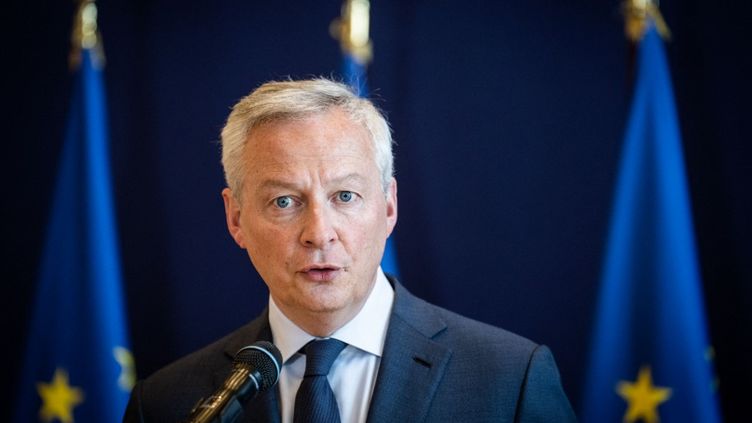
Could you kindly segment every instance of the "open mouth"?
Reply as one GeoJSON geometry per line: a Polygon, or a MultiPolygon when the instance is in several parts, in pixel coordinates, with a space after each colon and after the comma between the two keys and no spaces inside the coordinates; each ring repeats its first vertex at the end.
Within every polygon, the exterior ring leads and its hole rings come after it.
{"type": "Polygon", "coordinates": [[[304,275],[308,279],[314,281],[323,282],[330,281],[334,279],[341,273],[342,269],[341,267],[332,265],[311,265],[313,266],[308,266],[302,269],[300,273],[304,275]]]}

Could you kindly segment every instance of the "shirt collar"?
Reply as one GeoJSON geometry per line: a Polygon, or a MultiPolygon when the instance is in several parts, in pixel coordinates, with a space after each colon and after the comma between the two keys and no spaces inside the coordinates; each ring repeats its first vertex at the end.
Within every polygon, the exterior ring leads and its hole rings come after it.
{"type": "MultiPolygon", "coordinates": [[[[351,346],[380,357],[384,346],[388,324],[394,297],[394,292],[380,266],[377,271],[376,281],[372,290],[363,306],[356,316],[343,326],[334,332],[331,337],[342,341],[351,346]]],[[[282,313],[270,295],[269,300],[269,322],[275,344],[280,351],[284,363],[296,354],[302,347],[315,338],[299,327],[282,313]]]]}

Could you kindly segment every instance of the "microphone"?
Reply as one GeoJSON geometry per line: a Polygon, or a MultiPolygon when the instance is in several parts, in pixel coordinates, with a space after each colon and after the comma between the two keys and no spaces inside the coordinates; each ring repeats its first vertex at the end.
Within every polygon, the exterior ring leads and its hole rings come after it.
{"type": "Polygon", "coordinates": [[[235,422],[243,412],[241,403],[251,399],[258,394],[274,386],[278,382],[282,360],[281,353],[271,342],[259,341],[251,345],[241,348],[236,354],[233,361],[233,369],[221,388],[207,398],[199,400],[198,404],[194,407],[188,420],[189,423],[228,422],[235,422]]]}

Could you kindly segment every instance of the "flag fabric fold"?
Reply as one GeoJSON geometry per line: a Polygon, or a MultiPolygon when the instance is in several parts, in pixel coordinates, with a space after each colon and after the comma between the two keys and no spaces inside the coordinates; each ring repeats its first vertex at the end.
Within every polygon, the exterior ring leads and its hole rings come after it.
{"type": "MultiPolygon", "coordinates": [[[[349,53],[343,53],[342,73],[344,78],[344,82],[348,84],[360,97],[368,97],[367,74],[366,66],[361,63],[349,53]]],[[[396,250],[393,237],[388,237],[383,257],[381,263],[382,271],[399,278],[396,250]]]]}
{"type": "Polygon", "coordinates": [[[122,291],[117,235],[111,188],[104,85],[101,71],[93,60],[92,52],[85,49],[76,76],[66,135],[58,166],[56,183],[40,268],[35,301],[28,330],[25,360],[17,389],[14,422],[120,422],[135,378],[133,359],[129,348],[122,291]]]}
{"type": "Polygon", "coordinates": [[[709,423],[721,421],[715,390],[711,347],[707,333],[699,268],[678,122],[670,76],[662,41],[654,28],[649,28],[639,47],[638,64],[634,96],[623,147],[602,277],[581,417],[583,422],[698,422],[709,423]]]}

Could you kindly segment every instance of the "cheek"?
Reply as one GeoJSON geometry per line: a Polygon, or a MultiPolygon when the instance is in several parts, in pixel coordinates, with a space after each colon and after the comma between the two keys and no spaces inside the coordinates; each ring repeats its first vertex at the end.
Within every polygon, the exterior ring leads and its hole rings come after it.
{"type": "Polygon", "coordinates": [[[356,256],[368,256],[378,253],[383,242],[385,242],[387,228],[385,215],[373,212],[366,218],[348,222],[348,226],[345,235],[349,241],[351,252],[356,256]]]}
{"type": "Polygon", "coordinates": [[[247,231],[248,251],[256,266],[276,261],[286,260],[287,255],[286,252],[290,246],[290,232],[285,230],[277,225],[265,224],[258,224],[255,226],[251,226],[254,230],[247,231]]]}

